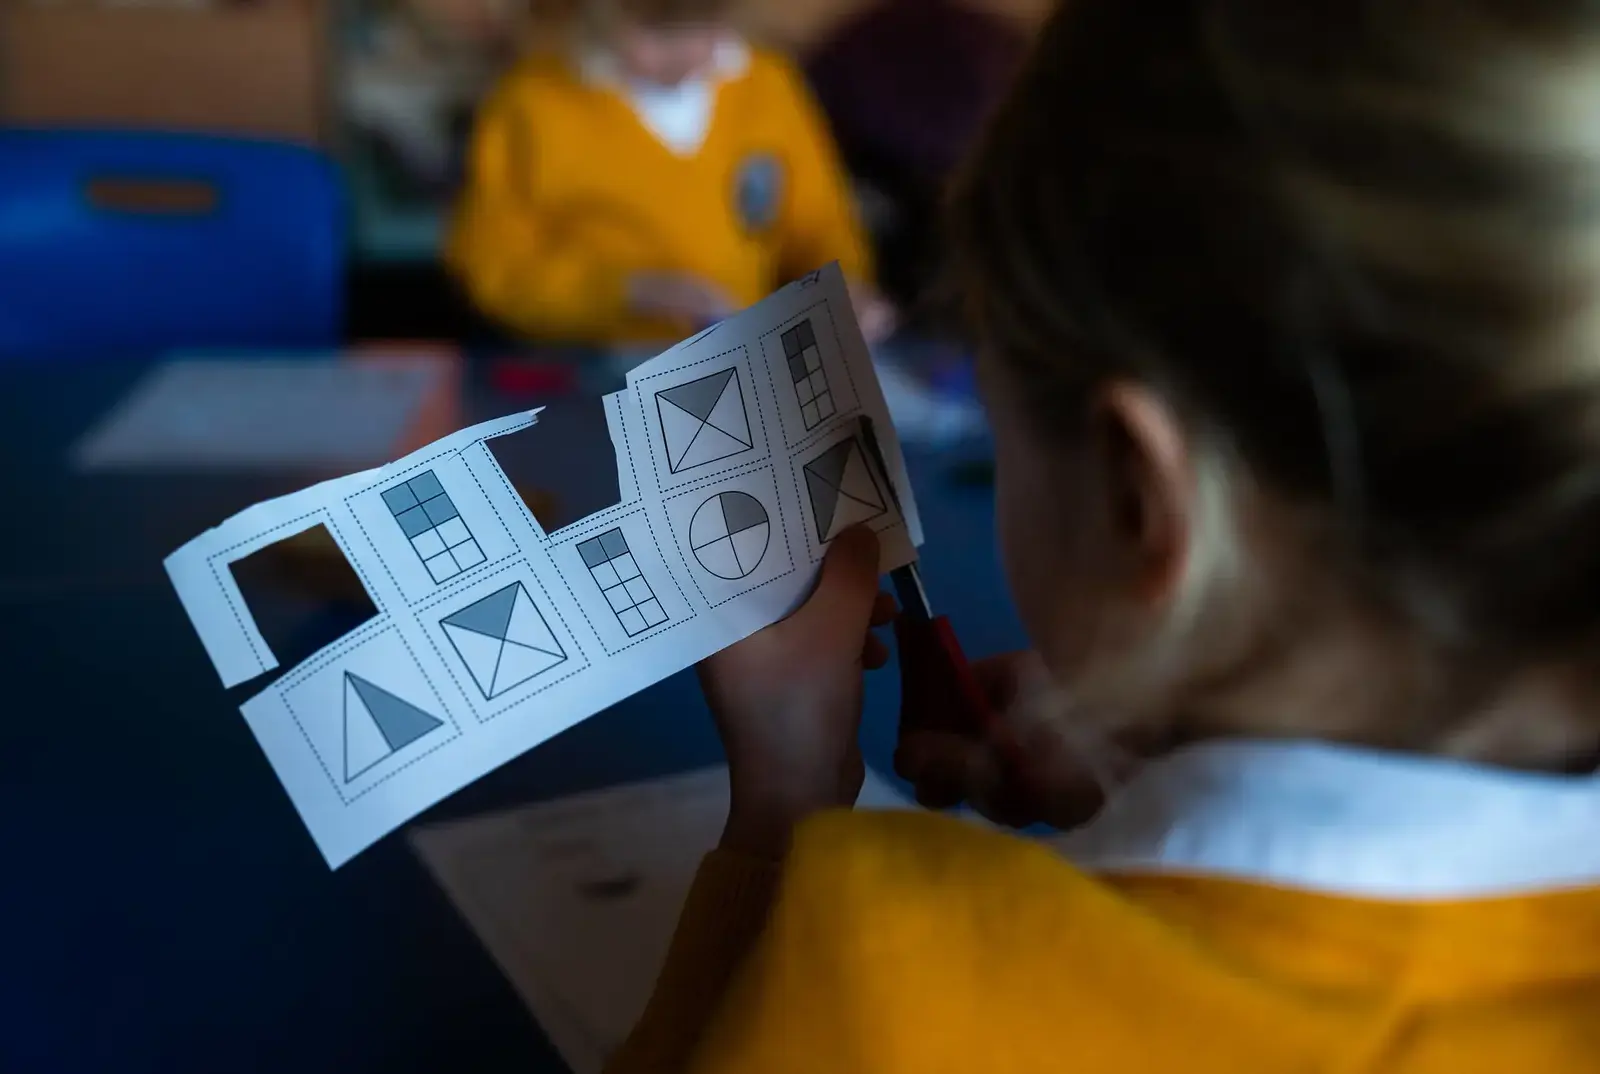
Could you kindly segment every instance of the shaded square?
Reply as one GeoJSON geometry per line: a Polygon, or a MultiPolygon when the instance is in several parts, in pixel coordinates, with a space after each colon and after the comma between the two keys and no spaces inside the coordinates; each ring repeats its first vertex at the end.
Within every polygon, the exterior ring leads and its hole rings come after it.
{"type": "Polygon", "coordinates": [[[472,535],[460,518],[452,518],[436,528],[445,546],[452,548],[467,541],[472,539],[472,535]]]}
{"type": "Polygon", "coordinates": [[[593,538],[580,543],[576,548],[588,567],[593,568],[604,562],[610,558],[606,553],[599,538],[593,538]]]}
{"type": "Polygon", "coordinates": [[[634,559],[630,553],[614,560],[612,566],[620,581],[626,581],[641,574],[634,559]]]}
{"type": "Polygon", "coordinates": [[[597,567],[591,568],[593,576],[597,584],[604,590],[620,585],[622,581],[613,565],[609,561],[601,564],[597,567]]]}
{"type": "Polygon", "coordinates": [[[411,540],[413,548],[421,558],[425,561],[445,550],[444,544],[436,530],[429,529],[411,540]]]}
{"type": "Polygon", "coordinates": [[[396,520],[404,533],[408,538],[413,538],[426,531],[433,528],[433,523],[429,520],[425,511],[419,506],[410,509],[397,516],[396,520]]]}
{"type": "Polygon", "coordinates": [[[442,582],[460,573],[460,568],[450,553],[446,551],[430,559],[425,562],[431,576],[435,582],[442,582]]]}
{"type": "Polygon", "coordinates": [[[791,357],[800,354],[804,346],[800,339],[797,328],[792,328],[782,333],[782,341],[786,357],[791,357]]]}
{"type": "Polygon", "coordinates": [[[788,362],[792,380],[797,382],[802,380],[807,376],[808,372],[803,356],[796,355],[789,358],[788,362]]]}
{"type": "Polygon", "coordinates": [[[625,584],[625,588],[633,603],[638,604],[653,599],[653,593],[648,585],[641,576],[630,580],[625,584]]]}
{"type": "Polygon", "coordinates": [[[386,490],[381,494],[387,506],[393,515],[398,515],[412,507],[416,506],[418,501],[407,485],[403,484],[386,490]]]}
{"type": "Polygon", "coordinates": [[[443,494],[444,490],[433,471],[429,470],[408,482],[409,487],[418,500],[423,502],[443,494]]]}
{"type": "Polygon", "coordinates": [[[638,606],[638,610],[642,616],[647,626],[654,626],[666,621],[668,617],[658,601],[653,599],[638,606]]]}
{"type": "Polygon", "coordinates": [[[816,372],[822,369],[822,364],[819,351],[813,347],[806,352],[805,357],[806,368],[808,372],[816,372]]]}
{"type": "Polygon", "coordinates": [[[464,570],[476,566],[484,561],[486,557],[474,539],[451,549],[451,553],[460,567],[464,570]]]}
{"type": "Polygon", "coordinates": [[[458,516],[459,513],[448,495],[441,495],[424,502],[422,505],[431,520],[436,524],[440,524],[458,516]]]}
{"type": "Polygon", "coordinates": [[[625,609],[632,607],[635,602],[630,598],[625,586],[619,585],[603,591],[614,612],[620,612],[625,609]]]}
{"type": "Polygon", "coordinates": [[[621,529],[616,529],[602,535],[599,539],[609,558],[614,558],[628,553],[629,549],[621,529]]]}
{"type": "Polygon", "coordinates": [[[619,620],[625,632],[630,636],[636,635],[648,628],[646,622],[640,611],[635,608],[629,608],[619,613],[619,620]]]}

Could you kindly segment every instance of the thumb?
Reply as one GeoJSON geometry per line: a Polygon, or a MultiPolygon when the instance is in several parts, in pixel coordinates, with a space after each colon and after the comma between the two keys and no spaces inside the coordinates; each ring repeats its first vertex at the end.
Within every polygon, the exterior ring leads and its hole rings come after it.
{"type": "Polygon", "coordinates": [[[850,528],[836,538],[827,552],[813,594],[797,614],[796,618],[830,624],[834,630],[850,630],[851,645],[859,643],[859,635],[867,631],[878,592],[879,541],[876,534],[863,524],[850,528]]]}

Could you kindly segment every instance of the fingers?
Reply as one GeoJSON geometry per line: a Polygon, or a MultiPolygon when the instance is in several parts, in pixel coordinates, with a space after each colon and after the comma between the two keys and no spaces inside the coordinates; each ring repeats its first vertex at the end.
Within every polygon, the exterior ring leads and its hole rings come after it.
{"type": "Polygon", "coordinates": [[[928,731],[904,734],[894,754],[895,771],[915,787],[919,804],[934,809],[950,808],[967,800],[982,777],[984,745],[971,737],[955,733],[928,731]]]}
{"type": "Polygon", "coordinates": [[[887,625],[893,621],[899,612],[897,603],[892,593],[880,592],[875,599],[872,609],[869,625],[875,628],[887,625]]]}
{"type": "Polygon", "coordinates": [[[796,619],[826,624],[831,632],[864,634],[869,627],[879,593],[877,585],[879,556],[877,535],[864,526],[854,526],[834,540],[824,560],[816,588],[811,597],[796,615],[796,619]]]}

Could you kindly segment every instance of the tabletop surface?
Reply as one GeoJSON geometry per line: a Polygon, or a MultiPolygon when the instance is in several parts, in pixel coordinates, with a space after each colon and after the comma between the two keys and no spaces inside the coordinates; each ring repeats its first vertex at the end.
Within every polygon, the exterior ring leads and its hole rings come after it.
{"type": "MultiPolygon", "coordinates": [[[[67,448],[145,372],[138,365],[0,368],[0,490],[7,508],[0,530],[0,627],[9,697],[0,707],[0,1068],[20,1072],[329,1071],[558,1071],[566,1069],[484,951],[397,833],[330,873],[236,709],[255,687],[224,691],[161,570],[161,557],[198,532],[257,500],[289,490],[282,476],[79,475],[67,469],[67,448]]],[[[691,676],[681,673],[511,762],[426,813],[423,820],[466,815],[719,762],[720,749],[691,676]]],[[[947,481],[948,458],[911,451],[907,456],[928,539],[923,566],[931,596],[951,615],[973,654],[1014,647],[1021,641],[994,562],[991,492],[947,481]]],[[[864,740],[869,763],[887,772],[899,689],[891,668],[870,682],[864,740]]],[[[479,393],[472,417],[488,417],[530,404],[479,393]]],[[[584,409],[553,402],[545,419],[582,431],[584,409]]]]}

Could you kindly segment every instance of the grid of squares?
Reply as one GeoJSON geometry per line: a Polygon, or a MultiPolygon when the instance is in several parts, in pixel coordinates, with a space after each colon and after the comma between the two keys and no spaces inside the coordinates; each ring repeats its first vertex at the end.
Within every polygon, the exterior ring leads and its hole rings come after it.
{"type": "Polygon", "coordinates": [[[666,621],[668,617],[661,604],[639,570],[621,529],[617,528],[580,543],[577,549],[627,635],[633,637],[666,621]]]}
{"type": "Polygon", "coordinates": [[[782,334],[782,340],[792,379],[798,398],[805,427],[809,431],[835,414],[836,410],[811,321],[807,319],[782,334]]]}
{"type": "Polygon", "coordinates": [[[384,501],[434,581],[440,583],[484,562],[485,556],[434,473],[430,470],[414,478],[386,490],[382,494],[384,501]]]}

